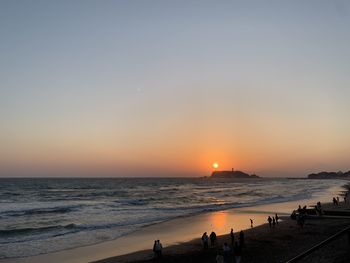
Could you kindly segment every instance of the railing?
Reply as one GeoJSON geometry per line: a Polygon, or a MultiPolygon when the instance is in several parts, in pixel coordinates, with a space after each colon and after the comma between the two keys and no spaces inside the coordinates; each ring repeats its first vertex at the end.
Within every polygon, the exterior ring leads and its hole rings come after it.
{"type": "MultiPolygon", "coordinates": [[[[300,254],[293,258],[287,261],[286,263],[292,263],[296,262],[301,259],[310,254],[316,250],[329,243],[337,238],[342,235],[348,233],[350,236],[350,226],[349,226],[335,234],[323,241],[309,249],[300,254]]],[[[350,240],[349,241],[350,243],[350,240]]]]}

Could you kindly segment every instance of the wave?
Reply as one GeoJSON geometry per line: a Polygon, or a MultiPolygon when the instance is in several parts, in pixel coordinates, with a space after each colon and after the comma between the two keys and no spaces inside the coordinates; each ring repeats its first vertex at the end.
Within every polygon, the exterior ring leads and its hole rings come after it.
{"type": "MultiPolygon", "coordinates": [[[[127,226],[132,226],[150,224],[162,221],[178,216],[184,216],[197,213],[222,210],[269,203],[274,203],[295,200],[305,197],[305,198],[310,196],[310,194],[305,193],[304,197],[299,194],[288,196],[277,195],[268,197],[250,202],[239,202],[215,203],[203,205],[199,205],[167,207],[156,207],[152,209],[155,211],[165,212],[164,214],[149,218],[144,218],[136,220],[130,220],[125,222],[98,224],[84,224],[80,225],[74,224],[50,226],[46,227],[10,229],[0,229],[0,236],[7,237],[13,237],[22,235],[38,235],[44,233],[55,232],[50,236],[60,236],[76,232],[85,231],[90,231],[108,229],[127,226]],[[175,214],[166,215],[166,210],[167,211],[175,212],[175,214]]],[[[32,214],[52,213],[71,211],[73,207],[58,207],[54,208],[37,210],[39,209],[33,209],[19,212],[32,214]]],[[[127,200],[128,205],[142,205],[143,200],[139,199],[127,200]]]]}
{"type": "Polygon", "coordinates": [[[73,206],[56,207],[48,208],[36,208],[24,210],[15,210],[5,211],[1,213],[3,217],[4,216],[16,217],[19,216],[37,215],[48,214],[62,214],[71,212],[76,210],[81,207],[83,206],[81,205],[77,205],[73,206]]]}
{"type": "Polygon", "coordinates": [[[51,231],[55,230],[68,229],[72,229],[76,227],[75,224],[69,224],[65,226],[58,225],[54,226],[41,227],[35,228],[27,228],[7,229],[0,229],[0,235],[4,237],[9,237],[21,235],[26,235],[39,234],[45,232],[45,233],[51,231]]]}

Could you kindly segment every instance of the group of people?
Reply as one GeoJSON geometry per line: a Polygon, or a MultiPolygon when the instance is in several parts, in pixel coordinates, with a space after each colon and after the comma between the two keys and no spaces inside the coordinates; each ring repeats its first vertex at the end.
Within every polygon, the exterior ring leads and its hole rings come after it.
{"type": "MultiPolygon", "coordinates": [[[[232,251],[235,258],[235,262],[238,263],[241,261],[242,250],[245,246],[244,232],[240,231],[238,240],[236,242],[235,240],[235,236],[232,228],[231,227],[230,236],[231,242],[231,246],[226,242],[225,241],[222,248],[223,254],[219,253],[216,257],[216,262],[219,263],[226,263],[231,262],[230,258],[232,257],[232,251]]],[[[212,233],[208,236],[207,232],[204,232],[201,239],[202,240],[203,248],[204,250],[208,250],[209,246],[209,241],[210,239],[210,244],[213,248],[217,243],[217,237],[215,232],[210,232],[212,233]]]]}
{"type": "Polygon", "coordinates": [[[333,205],[338,206],[340,202],[339,199],[339,197],[335,197],[337,198],[333,197],[333,205]]]}
{"type": "Polygon", "coordinates": [[[271,228],[276,226],[276,223],[278,226],[278,222],[279,218],[276,212],[275,216],[271,217],[270,215],[267,220],[269,224],[270,229],[271,228]]]}
{"type": "MultiPolygon", "coordinates": [[[[242,250],[245,246],[244,232],[240,231],[238,239],[239,240],[235,240],[235,235],[232,228],[231,229],[230,233],[231,245],[226,242],[224,242],[222,249],[223,252],[218,254],[216,257],[216,263],[226,263],[231,262],[232,251],[235,258],[235,263],[240,263],[241,261],[242,250]]],[[[307,212],[307,206],[302,207],[299,205],[298,209],[293,211],[291,218],[296,220],[298,225],[303,229],[307,212]]],[[[208,236],[207,232],[204,232],[201,238],[204,250],[209,250],[209,240],[210,242],[210,246],[213,247],[217,245],[217,235],[213,230],[209,236],[208,236]]],[[[155,258],[162,258],[162,251],[163,247],[159,240],[154,240],[153,251],[155,255],[155,258]]],[[[267,220],[270,228],[274,228],[279,222],[279,218],[276,212],[275,216],[269,216],[267,220]]],[[[322,216],[323,212],[322,209],[321,202],[317,202],[315,206],[316,215],[322,216]]],[[[333,197],[333,205],[338,206],[340,202],[338,197],[333,197]]],[[[348,197],[348,192],[344,194],[344,203],[347,203],[348,197]]],[[[254,220],[250,219],[250,224],[253,228],[253,221],[254,220]]]]}
{"type": "Polygon", "coordinates": [[[211,232],[210,236],[207,235],[207,232],[204,232],[201,238],[204,250],[207,250],[209,247],[209,239],[212,247],[213,246],[214,246],[216,242],[217,238],[216,234],[215,232],[211,232]]]}
{"type": "MultiPolygon", "coordinates": [[[[240,263],[241,259],[242,249],[245,245],[244,232],[240,231],[238,240],[235,242],[235,236],[232,228],[231,227],[230,235],[231,243],[230,247],[226,241],[223,245],[223,253],[217,255],[216,260],[219,263],[226,263],[230,262],[231,254],[232,250],[235,257],[235,263],[240,263]]],[[[209,250],[209,240],[210,242],[210,246],[213,247],[217,244],[217,234],[213,231],[208,237],[207,232],[203,233],[201,238],[204,250],[209,250]]],[[[153,245],[154,259],[161,259],[163,247],[160,240],[155,240],[153,245]]]]}
{"type": "MultiPolygon", "coordinates": [[[[305,220],[307,212],[307,208],[306,204],[303,208],[299,205],[298,209],[293,211],[291,215],[291,219],[296,220],[298,225],[299,225],[302,229],[305,223],[305,220]]],[[[322,203],[318,202],[316,208],[320,210],[318,211],[322,211],[321,208],[321,204],[322,203]]]]}
{"type": "Polygon", "coordinates": [[[153,247],[153,251],[155,256],[155,258],[161,258],[162,256],[162,251],[163,247],[161,243],[160,244],[160,240],[155,240],[154,243],[153,247]]]}
{"type": "MultiPolygon", "coordinates": [[[[339,196],[337,197],[333,197],[333,205],[338,206],[340,203],[339,196]]],[[[348,198],[348,196],[349,192],[345,192],[343,197],[344,203],[345,204],[347,204],[348,198]]]]}
{"type": "Polygon", "coordinates": [[[307,206],[306,205],[302,207],[301,208],[300,204],[297,210],[299,214],[306,214],[307,212],[307,206]]]}

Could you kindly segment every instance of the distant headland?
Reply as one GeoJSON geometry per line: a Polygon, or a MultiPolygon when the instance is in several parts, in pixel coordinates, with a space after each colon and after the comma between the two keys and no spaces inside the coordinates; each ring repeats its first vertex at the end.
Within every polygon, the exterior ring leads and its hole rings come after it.
{"type": "Polygon", "coordinates": [[[308,177],[310,179],[350,179],[350,171],[346,172],[343,173],[342,171],[336,172],[327,172],[323,171],[323,172],[309,174],[308,177]]]}
{"type": "Polygon", "coordinates": [[[211,177],[216,178],[260,178],[260,177],[254,174],[250,175],[244,172],[240,171],[236,171],[232,169],[232,171],[216,171],[212,172],[211,177]]]}

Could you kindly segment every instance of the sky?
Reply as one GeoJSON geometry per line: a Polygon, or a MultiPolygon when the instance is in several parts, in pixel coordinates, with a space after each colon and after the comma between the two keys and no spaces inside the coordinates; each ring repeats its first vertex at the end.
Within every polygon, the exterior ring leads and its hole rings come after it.
{"type": "Polygon", "coordinates": [[[209,176],[216,161],[221,169],[235,169],[266,176],[304,176],[311,172],[349,170],[350,142],[350,102],[350,4],[346,1],[136,1],[35,1],[1,0],[0,5],[0,176],[209,176]]]}

